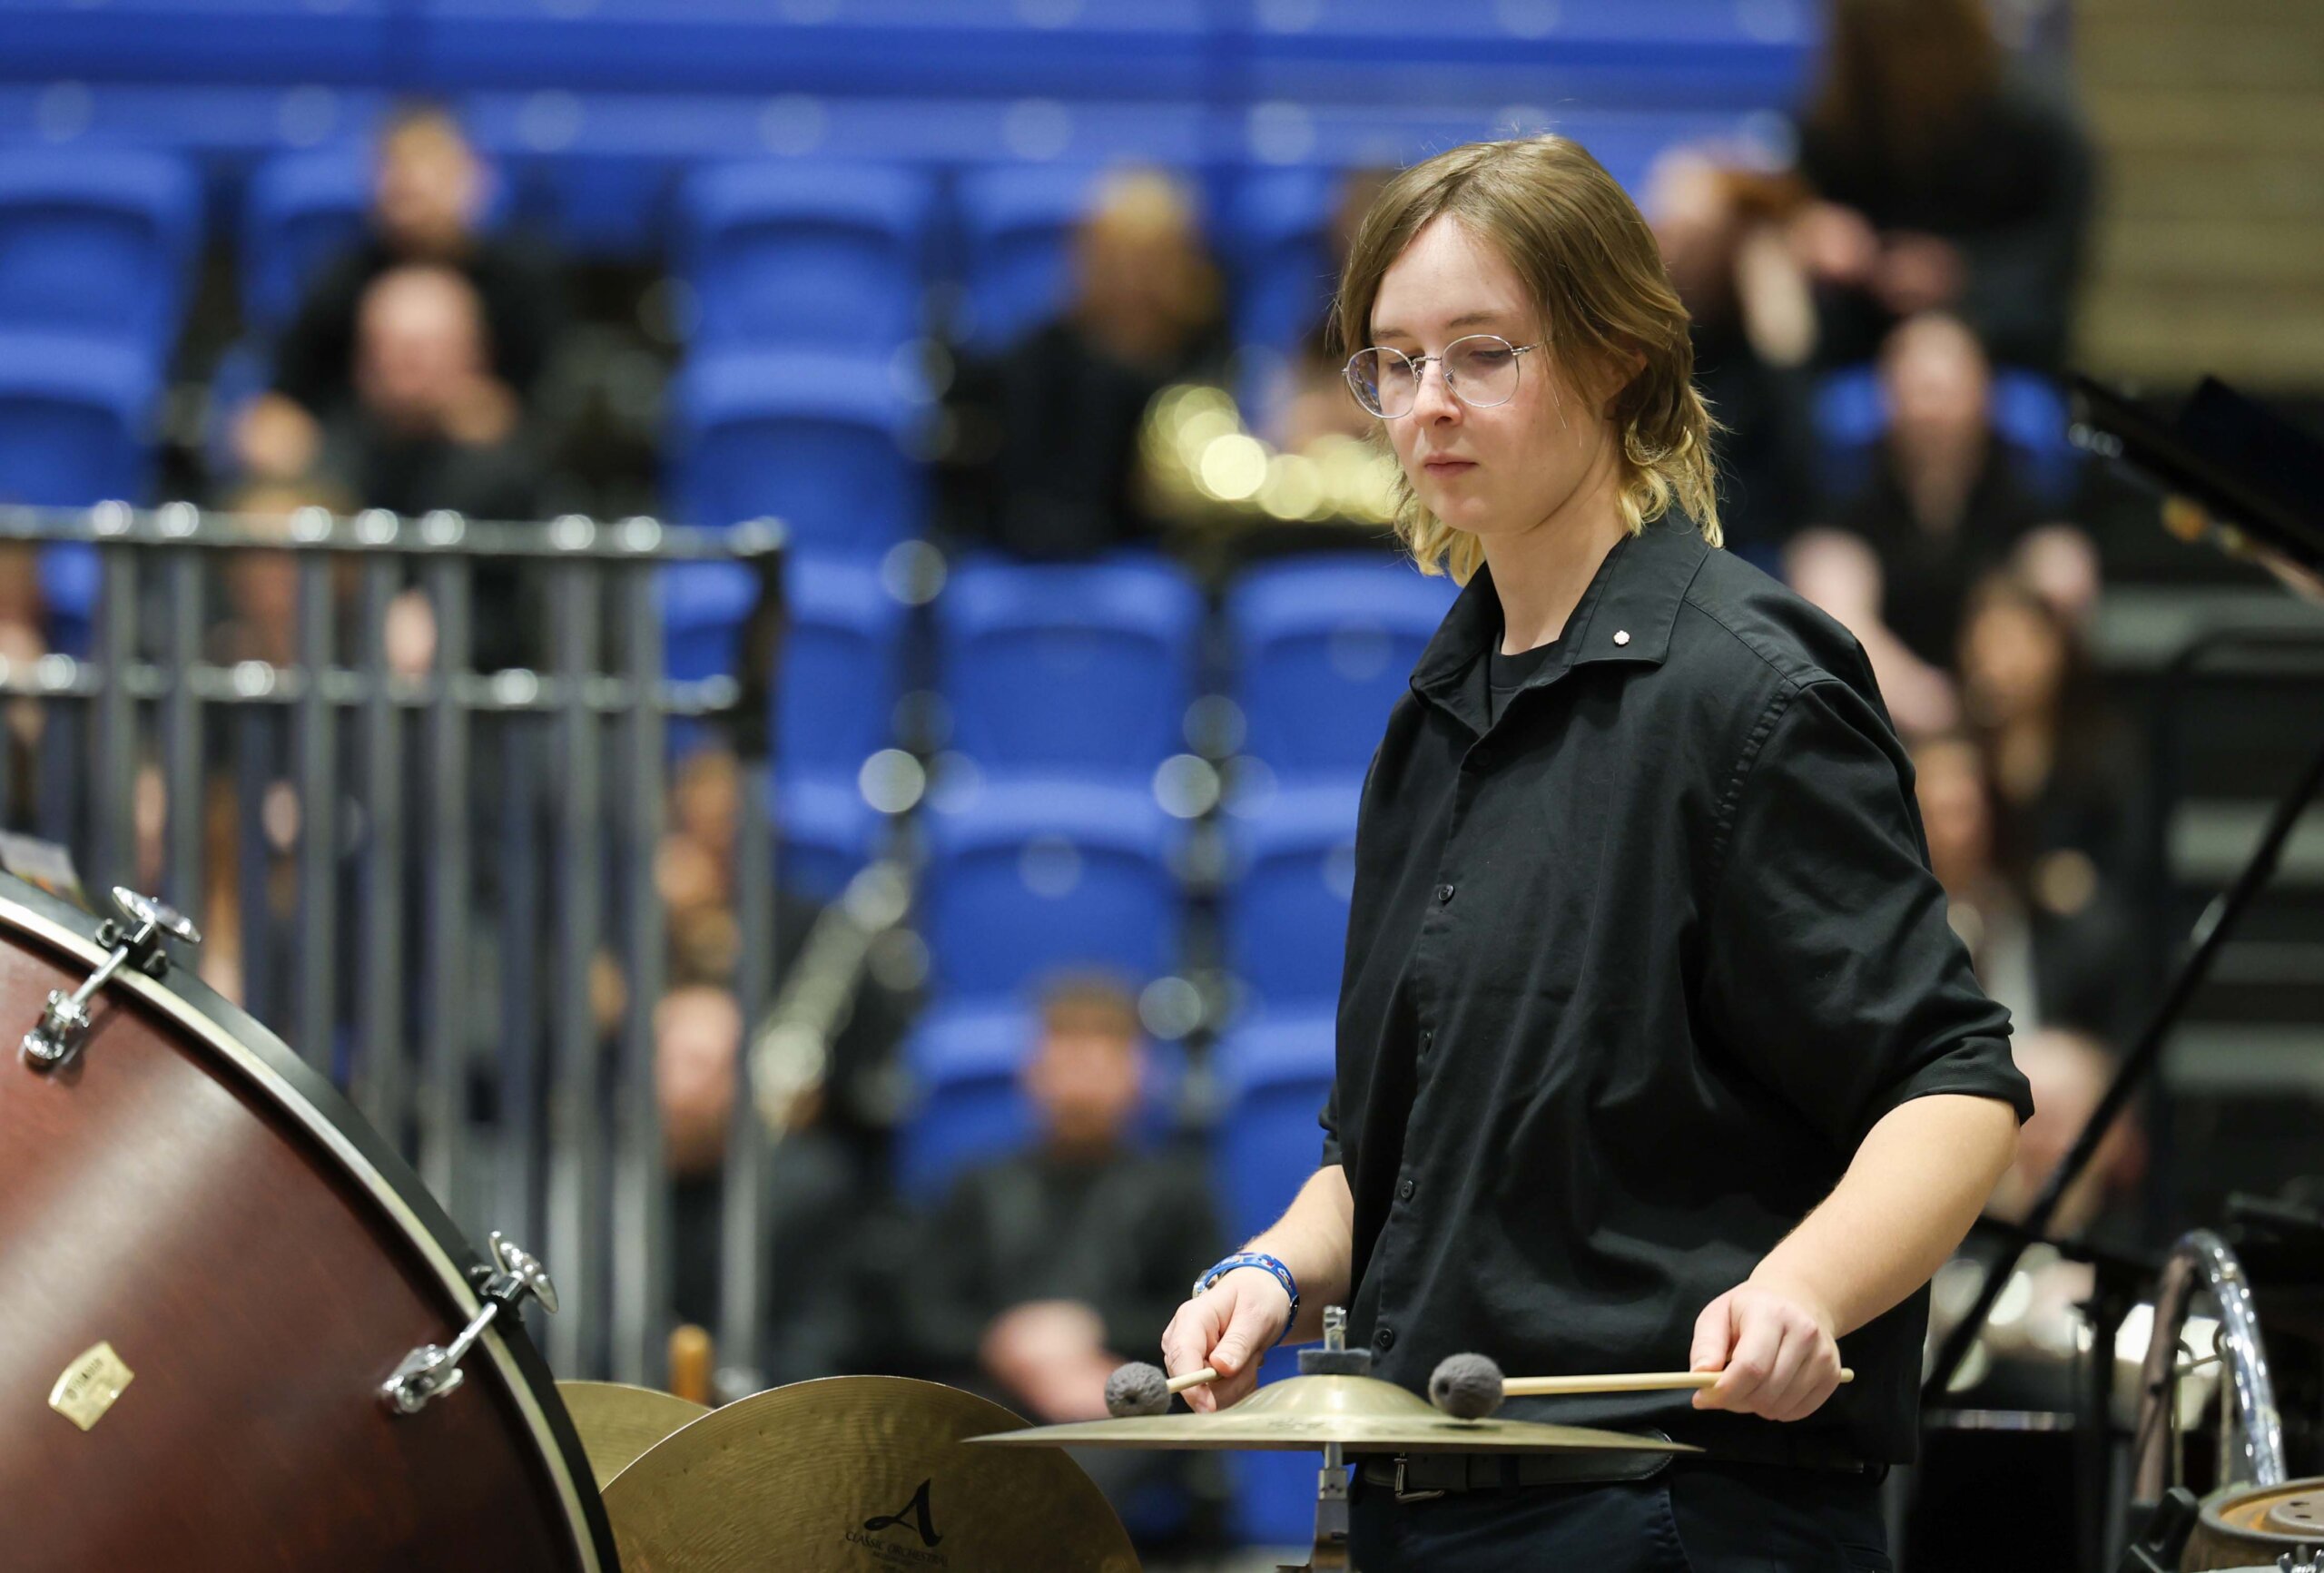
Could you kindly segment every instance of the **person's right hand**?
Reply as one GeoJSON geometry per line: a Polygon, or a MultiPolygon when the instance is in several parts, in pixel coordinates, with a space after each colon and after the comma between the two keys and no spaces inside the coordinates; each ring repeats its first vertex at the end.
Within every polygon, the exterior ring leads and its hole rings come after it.
{"type": "Polygon", "coordinates": [[[1181,1305],[1161,1338],[1167,1373],[1173,1376],[1210,1367],[1220,1374],[1217,1381],[1188,1389],[1182,1394],[1192,1409],[1207,1413],[1240,1401],[1256,1388],[1260,1358],[1280,1341],[1289,1323],[1291,1308],[1288,1295],[1272,1273],[1252,1267],[1227,1272],[1209,1289],[1181,1305]]]}

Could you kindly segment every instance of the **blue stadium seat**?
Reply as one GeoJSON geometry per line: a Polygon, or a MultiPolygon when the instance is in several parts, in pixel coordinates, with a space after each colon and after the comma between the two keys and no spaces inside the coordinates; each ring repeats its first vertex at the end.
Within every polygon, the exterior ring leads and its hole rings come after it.
{"type": "Polygon", "coordinates": [[[878,569],[861,561],[799,554],[787,562],[784,576],[786,623],[777,683],[775,739],[777,769],[820,771],[854,779],[866,757],[895,742],[894,711],[902,691],[907,608],[889,592],[878,569]]]}
{"type": "Polygon", "coordinates": [[[188,291],[199,240],[201,192],[195,174],[182,161],[158,152],[80,149],[0,152],[0,330],[79,334],[123,340],[152,356],[164,356],[174,345],[182,306],[188,291]]]}
{"type": "Polygon", "coordinates": [[[388,44],[389,13],[403,10],[403,0],[127,0],[92,5],[86,0],[5,0],[8,74],[18,78],[145,82],[223,81],[300,86],[311,93],[319,84],[382,83],[392,70],[388,44]]]}
{"type": "Polygon", "coordinates": [[[697,172],[680,192],[679,268],[694,290],[698,319],[696,344],[845,350],[890,350],[921,333],[925,288],[924,260],[931,188],[926,177],[901,168],[834,162],[734,164],[697,172]]]}
{"type": "Polygon", "coordinates": [[[1247,723],[1246,750],[1284,776],[1358,774],[1367,768],[1395,699],[1407,691],[1410,673],[1457,593],[1448,579],[1422,576],[1407,563],[1384,557],[1329,555],[1272,565],[1250,571],[1229,593],[1226,610],[1237,654],[1236,695],[1247,723]]]}
{"type": "Polygon", "coordinates": [[[906,0],[901,4],[763,4],[757,0],[418,0],[414,12],[429,80],[462,86],[653,90],[681,81],[698,92],[818,92],[882,96],[900,103],[931,95],[1077,94],[1192,98],[1205,91],[1209,0],[1144,0],[1137,5],[1070,4],[1049,0],[906,0]]]}
{"type": "Polygon", "coordinates": [[[246,321],[265,329],[279,329],[290,321],[310,280],[338,254],[351,248],[363,235],[373,187],[372,162],[368,147],[350,143],[325,150],[282,154],[268,160],[252,174],[244,202],[239,263],[246,321]]]}
{"type": "Polygon", "coordinates": [[[879,850],[886,821],[862,799],[853,772],[843,775],[809,772],[781,773],[775,782],[773,806],[780,880],[785,887],[823,903],[835,899],[879,850]]]}
{"type": "Polygon", "coordinates": [[[897,1136],[894,1175],[901,1195],[922,1205],[935,1201],[963,1168],[1021,1149],[1033,1136],[1032,1116],[1018,1078],[1034,1028],[1029,1014],[1019,1004],[990,1003],[933,1008],[918,1021],[903,1047],[903,1062],[914,1090],[914,1103],[897,1136]]]}
{"type": "Polygon", "coordinates": [[[1215,1052],[1224,1112],[1216,1137],[1219,1183],[1228,1234],[1246,1239],[1274,1223],[1320,1163],[1323,1136],[1317,1122],[1335,1073],[1334,1008],[1329,1004],[1313,1010],[1266,1013],[1248,1018],[1221,1039],[1215,1052]]]}
{"type": "Polygon", "coordinates": [[[660,571],[656,587],[665,634],[665,673],[671,680],[693,682],[718,675],[732,675],[738,670],[737,641],[743,624],[759,598],[757,574],[740,563],[708,561],[674,563],[660,571]]]}
{"type": "MultiPolygon", "coordinates": [[[[49,335],[0,334],[0,502],[73,508],[108,500],[146,503],[153,483],[153,457],[144,436],[159,390],[159,373],[150,355],[113,341],[49,335]]],[[[88,649],[98,578],[94,547],[61,543],[42,547],[37,568],[50,646],[64,654],[80,654],[88,649]]]]}
{"type": "Polygon", "coordinates": [[[1676,101],[1726,108],[1782,105],[1796,101],[1814,40],[1818,7],[1786,0],[1739,5],[1697,0],[1500,0],[1495,4],[1416,8],[1404,0],[1320,0],[1311,5],[1248,7],[1251,23],[1231,41],[1253,102],[1331,102],[1371,105],[1381,115],[1409,103],[1524,103],[1552,96],[1558,103],[1645,107],[1676,101]]]}
{"type": "Polygon", "coordinates": [[[965,255],[963,316],[957,327],[959,337],[983,352],[997,351],[1060,311],[1068,304],[1070,249],[1073,231],[1088,210],[1100,175],[1091,165],[1035,164],[991,167],[963,174],[955,191],[965,255]]]}
{"type": "Polygon", "coordinates": [[[1335,286],[1328,235],[1340,179],[1334,172],[1312,166],[1250,171],[1237,181],[1230,205],[1231,227],[1225,242],[1234,260],[1238,279],[1235,313],[1237,343],[1288,354],[1322,321],[1335,286]]]}
{"type": "MultiPolygon", "coordinates": [[[[1248,1022],[1222,1039],[1216,1052],[1226,1111],[1216,1137],[1218,1185],[1229,1237],[1245,1240],[1274,1223],[1320,1164],[1322,1134],[1316,1121],[1330,1089],[1334,1069],[1334,1024],[1329,1008],[1316,1013],[1269,1016],[1248,1022]]],[[[1230,1459],[1235,1533],[1245,1543],[1295,1546],[1312,1538],[1317,1460],[1306,1454],[1260,1451],[1230,1459]]],[[[1269,1382],[1297,1374],[1296,1352],[1288,1348],[1273,1351],[1262,1362],[1261,1381],[1269,1382]]]]}
{"type": "Polygon", "coordinates": [[[1226,957],[1230,969],[1270,1010],[1285,1007],[1333,1008],[1338,995],[1354,866],[1354,848],[1362,777],[1352,775],[1333,782],[1265,791],[1252,803],[1236,805],[1227,821],[1232,877],[1226,894],[1224,920],[1226,957]]]}
{"type": "Polygon", "coordinates": [[[1183,748],[1183,717],[1191,700],[1202,605],[1198,591],[1179,569],[1160,560],[1126,556],[1096,563],[1023,565],[980,558],[957,570],[938,603],[940,680],[952,721],[951,745],[990,772],[1109,772],[1145,784],[1162,760],[1183,748]]]}
{"type": "Polygon", "coordinates": [[[672,389],[675,489],[686,521],[714,527],[769,515],[783,519],[796,548],[875,557],[921,527],[923,511],[921,467],[904,450],[926,408],[891,356],[846,357],[723,350],[695,355],[681,371],[672,389]]]}
{"type": "Polygon", "coordinates": [[[1061,970],[1098,967],[1138,983],[1169,970],[1177,958],[1182,900],[1172,863],[1181,831],[1145,790],[1068,780],[987,781],[935,794],[928,821],[930,857],[923,891],[923,925],[937,984],[960,997],[1006,997],[1031,988],[1061,970]]]}
{"type": "MultiPolygon", "coordinates": [[[[1997,367],[1993,371],[1991,400],[1994,427],[2023,464],[2025,479],[2048,501],[2063,504],[2072,493],[2079,459],[2066,435],[2070,417],[2064,393],[2054,382],[2038,373],[2014,367],[1997,367]]],[[[1832,372],[1817,388],[1812,407],[1817,435],[1825,448],[1828,482],[1843,494],[1869,483],[1875,448],[1888,428],[1889,416],[1876,366],[1866,365],[1832,372]]]]}
{"type": "Polygon", "coordinates": [[[144,438],[160,385],[154,356],[114,340],[52,334],[9,333],[0,336],[0,500],[51,506],[80,506],[108,499],[145,502],[153,482],[152,457],[144,438]]]}

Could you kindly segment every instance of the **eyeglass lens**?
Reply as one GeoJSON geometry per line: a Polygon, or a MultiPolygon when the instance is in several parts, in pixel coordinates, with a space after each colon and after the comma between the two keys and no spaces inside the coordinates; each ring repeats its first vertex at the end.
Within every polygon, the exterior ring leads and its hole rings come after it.
{"type": "MultiPolygon", "coordinates": [[[[1519,357],[1514,347],[1496,335],[1473,335],[1452,342],[1443,353],[1440,364],[1450,391],[1472,408],[1489,408],[1507,402],[1517,391],[1519,357]]],[[[1348,379],[1360,403],[1372,414],[1392,419],[1410,412],[1415,401],[1423,374],[1419,363],[1393,349],[1373,347],[1358,352],[1348,363],[1348,379]]]]}

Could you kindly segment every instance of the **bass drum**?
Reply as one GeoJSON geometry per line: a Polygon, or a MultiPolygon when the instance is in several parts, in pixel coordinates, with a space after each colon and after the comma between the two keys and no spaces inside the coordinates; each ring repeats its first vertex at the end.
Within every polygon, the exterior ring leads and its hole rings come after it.
{"type": "Polygon", "coordinates": [[[15,1573],[615,1573],[618,1564],[586,1456],[543,1362],[514,1321],[488,1328],[461,1363],[466,1380],[412,1414],[391,1413],[380,1388],[416,1346],[449,1343],[476,1312],[484,1262],[361,1117],[274,1036],[177,966],[161,981],[124,966],[89,1000],[90,1026],[76,1053],[52,1070],[35,1069],[16,1043],[41,1018],[51,989],[74,990],[105,960],[94,919],[20,881],[0,881],[0,1563],[15,1573]]]}

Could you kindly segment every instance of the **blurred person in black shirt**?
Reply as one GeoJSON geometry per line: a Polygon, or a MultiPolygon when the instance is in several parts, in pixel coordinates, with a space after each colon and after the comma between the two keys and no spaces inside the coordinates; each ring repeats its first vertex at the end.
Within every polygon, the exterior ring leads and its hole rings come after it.
{"type": "Polygon", "coordinates": [[[1799,125],[1798,170],[1822,198],[1793,223],[1794,251],[1819,287],[1821,364],[1840,366],[1866,359],[1894,322],[1928,310],[1948,310],[1966,320],[1997,360],[2052,369],[2063,360],[2092,200],[2093,162],[2085,135],[2069,111],[2010,67],[1980,0],[1835,0],[1828,5],[1822,74],[1799,125]]]}
{"type": "Polygon", "coordinates": [[[2135,880],[2141,808],[2133,786],[2143,778],[2134,731],[2102,694],[2078,624],[2028,573],[2004,568],[1982,577],[1966,597],[1957,657],[1965,723],[1983,746],[1996,791],[1996,854],[2042,909],[2069,918],[2100,897],[2123,901],[2135,880]]]}
{"type": "Polygon", "coordinates": [[[383,273],[366,289],[359,312],[353,399],[326,421],[316,468],[366,506],[413,516],[441,507],[484,519],[523,520],[537,516],[540,470],[522,425],[522,408],[505,383],[490,373],[480,299],[460,272],[441,266],[410,266],[383,273]]]}
{"type": "Polygon", "coordinates": [[[367,238],[322,270],[273,348],[272,386],[240,415],[235,430],[235,453],[248,471],[262,477],[287,478],[314,465],[328,421],[357,400],[361,312],[372,285],[385,274],[414,264],[448,269],[464,278],[478,301],[483,375],[497,385],[502,397],[520,406],[530,398],[549,359],[562,322],[560,285],[554,265],[525,245],[478,228],[488,191],[488,172],[449,112],[428,104],[399,111],[379,133],[374,205],[367,238]]]}
{"type": "Polygon", "coordinates": [[[1909,732],[1942,730],[1958,720],[1957,699],[1949,676],[1965,598],[1976,577],[2039,541],[2053,555],[2096,561],[2086,537],[2071,526],[2048,523],[2051,509],[2025,481],[2021,461],[1994,428],[1991,368],[1974,336],[1957,318],[1930,312],[1898,326],[1883,349],[1879,375],[1890,425],[1874,451],[1868,484],[1825,509],[1826,526],[1801,533],[1786,550],[1786,572],[1801,592],[1842,621],[1864,643],[1900,728],[1909,732]]]}
{"type": "Polygon", "coordinates": [[[922,1355],[940,1378],[987,1391],[1039,1421],[1103,1418],[1105,1380],[1125,1359],[1152,1357],[1156,1333],[1184,1295],[1187,1262],[1207,1260],[1221,1234],[1202,1172],[1172,1155],[1142,1152],[1133,1139],[1144,1096],[1147,1061],[1134,1002],[1126,991],[1101,978],[1065,978],[1046,991],[1039,1011],[1039,1037],[1021,1074],[1039,1129],[1030,1149],[964,1172],[931,1219],[913,1303],[922,1355]]]}
{"type": "Polygon", "coordinates": [[[1728,546],[1770,568],[1777,547],[1809,520],[1816,504],[1814,438],[1802,367],[1814,339],[1814,302],[1782,237],[1782,221],[1806,200],[1797,179],[1724,166],[1705,150],[1681,150],[1657,161],[1643,203],[1673,286],[1689,312],[1696,385],[1719,424],[1720,509],[1728,546]]]}
{"type": "Polygon", "coordinates": [[[2007,1008],[2018,1031],[2053,1027],[2113,1040],[2130,1028],[2125,1010],[2137,1000],[2132,968],[2137,956],[2127,910],[2116,891],[2084,878],[2064,890],[2072,875],[2053,870],[2045,876],[2055,889],[2044,891],[2005,860],[2003,850],[2003,805],[1986,754],[1974,736],[1951,732],[1925,738],[1914,746],[1915,789],[1928,845],[1930,865],[1946,896],[1948,921],[1969,951],[1979,983],[1992,998],[2007,1008]]]}
{"type": "Polygon", "coordinates": [[[1157,170],[1130,170],[1109,177],[1073,243],[1074,299],[1069,307],[992,360],[963,362],[950,395],[953,436],[945,470],[949,526],[961,539],[1032,560],[1082,557],[1155,537],[1159,527],[1141,500],[1137,440],[1147,405],[1166,386],[1190,379],[1216,380],[1228,349],[1218,272],[1203,242],[1193,199],[1177,180],[1157,170]]]}
{"type": "MultiPolygon", "coordinates": [[[[1133,1137],[1145,1097],[1147,1058],[1134,1001],[1126,990],[1101,978],[1060,978],[1043,993],[1037,1039],[1021,1075],[1039,1127],[1030,1149],[966,1171],[931,1218],[911,1275],[901,1287],[921,1365],[936,1379],[990,1396],[1039,1423],[1105,1419],[1105,1381],[1125,1360],[1155,1358],[1155,1334],[1184,1293],[1187,1263],[1208,1260],[1222,1239],[1213,1197],[1200,1165],[1180,1155],[1140,1151],[1133,1137]]],[[[1198,1504],[1214,1490],[1198,1459],[1180,1453],[1098,1452],[1079,1458],[1144,1547],[1198,1544],[1210,1530],[1198,1504]]]]}

